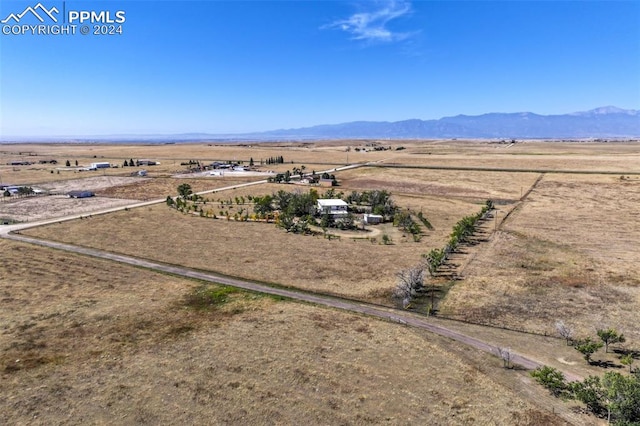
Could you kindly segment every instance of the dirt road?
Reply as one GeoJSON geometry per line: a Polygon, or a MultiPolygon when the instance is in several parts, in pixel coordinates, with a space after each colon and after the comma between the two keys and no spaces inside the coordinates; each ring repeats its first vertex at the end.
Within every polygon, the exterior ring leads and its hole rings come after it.
{"type": "MultiPolygon", "coordinates": [[[[405,311],[334,297],[296,290],[270,286],[250,281],[227,277],[213,273],[203,272],[175,265],[170,265],[89,248],[81,247],[50,241],[41,240],[16,234],[11,234],[4,232],[2,237],[18,241],[95,257],[172,274],[183,277],[192,278],[235,287],[251,291],[279,296],[291,299],[362,314],[383,319],[404,325],[420,328],[454,340],[491,354],[499,356],[497,347],[477,339],[429,322],[428,318],[405,311]]],[[[527,369],[534,369],[544,364],[535,360],[512,352],[511,362],[527,369]]],[[[583,378],[565,372],[566,378],[571,381],[583,378]]]]}

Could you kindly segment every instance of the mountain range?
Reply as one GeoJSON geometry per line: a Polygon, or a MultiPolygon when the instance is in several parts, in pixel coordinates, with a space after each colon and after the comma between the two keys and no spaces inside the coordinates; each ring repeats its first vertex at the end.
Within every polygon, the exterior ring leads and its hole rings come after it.
{"type": "Polygon", "coordinates": [[[82,142],[124,142],[135,141],[155,143],[169,143],[193,141],[208,141],[231,142],[252,140],[257,141],[339,139],[454,139],[458,138],[479,139],[587,139],[610,138],[640,138],[640,111],[622,109],[611,106],[581,112],[559,115],[541,115],[529,112],[513,113],[489,113],[475,116],[459,115],[430,120],[412,119],[392,122],[382,121],[357,121],[338,124],[326,124],[309,127],[239,134],[186,133],[182,134],[146,134],[55,137],[0,137],[1,142],[23,141],[82,142]]]}
{"type": "Polygon", "coordinates": [[[626,110],[614,107],[601,107],[589,111],[560,115],[540,115],[528,112],[518,113],[490,113],[474,116],[460,115],[432,120],[411,119],[393,122],[360,121],[329,125],[321,125],[303,128],[277,130],[255,134],[256,136],[291,139],[346,138],[408,138],[578,138],[620,138],[640,136],[640,110],[626,110]]]}

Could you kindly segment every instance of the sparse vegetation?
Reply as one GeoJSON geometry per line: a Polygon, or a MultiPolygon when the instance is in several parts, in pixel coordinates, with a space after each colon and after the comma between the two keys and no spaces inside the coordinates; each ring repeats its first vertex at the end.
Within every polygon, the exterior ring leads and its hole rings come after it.
{"type": "Polygon", "coordinates": [[[591,412],[600,417],[606,417],[611,424],[618,425],[633,425],[640,423],[640,374],[626,376],[616,372],[606,372],[602,378],[598,376],[589,376],[583,381],[567,383],[562,373],[554,368],[545,366],[535,370],[531,374],[539,383],[548,389],[555,397],[571,398],[583,402],[591,412]]]}
{"type": "Polygon", "coordinates": [[[584,359],[589,363],[591,363],[591,358],[594,353],[598,350],[603,347],[603,343],[598,342],[593,340],[589,337],[579,340],[574,343],[574,348],[583,355],[584,359]]]}
{"type": "MultiPolygon", "coordinates": [[[[560,344],[561,354],[548,353],[540,356],[564,371],[585,377],[603,366],[617,369],[624,376],[635,374],[637,353],[629,348],[635,347],[638,340],[637,321],[638,269],[637,254],[632,243],[638,236],[631,216],[638,178],[631,173],[625,180],[618,179],[620,173],[629,174],[628,161],[637,161],[637,145],[612,144],[602,147],[590,143],[557,145],[553,144],[523,143],[510,149],[507,162],[492,149],[489,156],[474,156],[476,152],[486,152],[480,143],[461,149],[427,144],[423,146],[403,141],[406,150],[383,154],[400,167],[389,169],[362,168],[336,173],[341,184],[338,188],[346,194],[376,190],[393,192],[393,202],[404,212],[410,212],[412,220],[421,228],[421,244],[412,244],[409,228],[394,227],[388,222],[371,228],[378,232],[361,233],[369,239],[357,240],[344,236],[338,241],[327,238],[301,238],[252,221],[267,220],[275,221],[275,200],[263,213],[254,209],[262,196],[254,198],[255,194],[274,194],[278,187],[271,185],[237,189],[207,197],[193,199],[191,194],[180,201],[165,194],[174,194],[179,183],[189,182],[194,193],[224,186],[230,187],[248,180],[189,178],[174,179],[170,176],[178,167],[179,161],[163,160],[163,164],[153,171],[153,179],[138,179],[138,183],[114,184],[98,191],[98,195],[133,200],[154,197],[170,203],[169,199],[181,204],[184,211],[189,213],[189,219],[163,206],[147,207],[90,219],[30,230],[26,235],[37,235],[92,247],[104,248],[166,262],[178,262],[202,269],[214,269],[227,274],[254,277],[261,280],[382,303],[391,304],[389,294],[397,282],[395,271],[409,268],[424,251],[424,287],[416,294],[426,296],[432,285],[440,285],[451,275],[462,270],[461,278],[438,307],[447,309],[446,314],[465,315],[462,319],[488,323],[503,327],[518,327],[548,335],[557,334],[571,344],[575,338],[593,333],[593,324],[611,324],[616,332],[624,331],[625,346],[611,340],[606,342],[599,336],[591,340],[603,344],[606,350],[592,353],[592,365],[581,361],[577,351],[560,344]],[[479,201],[490,197],[496,199],[495,223],[484,222],[482,230],[496,230],[487,243],[476,245],[486,234],[476,232],[454,253],[450,253],[447,265],[439,263],[451,236],[447,235],[458,219],[475,214],[479,201]],[[525,195],[540,174],[531,173],[437,170],[403,169],[401,164],[432,165],[437,157],[437,165],[469,167],[475,166],[509,168],[513,167],[588,170],[589,175],[549,173],[535,186],[530,197],[519,203],[521,190],[525,195]],[[558,317],[570,322],[568,335],[562,335],[554,324],[558,317]],[[433,229],[429,228],[419,215],[423,208],[433,229]],[[199,220],[192,216],[229,218],[229,220],[199,220]],[[393,246],[378,244],[386,240],[395,242],[393,246]],[[599,233],[604,223],[611,232],[599,233]],[[609,175],[596,173],[610,170],[619,172],[609,175]],[[296,255],[282,255],[284,249],[296,255]]],[[[50,328],[51,335],[74,333],[79,342],[87,343],[78,336],[91,336],[91,348],[119,356],[124,353],[127,359],[103,361],[100,356],[78,351],[84,358],[81,362],[50,352],[54,346],[50,340],[42,347],[43,340],[15,340],[14,336],[37,336],[28,332],[7,335],[20,344],[11,349],[31,347],[25,356],[14,356],[12,351],[3,361],[13,358],[12,368],[21,366],[11,373],[21,380],[4,384],[6,391],[16,395],[15,401],[31,401],[34,396],[41,398],[45,393],[30,379],[38,373],[39,366],[46,366],[51,375],[51,381],[41,375],[44,384],[64,383],[74,388],[59,399],[64,407],[71,398],[79,397],[78,383],[70,380],[77,365],[104,367],[109,363],[124,373],[143,365],[150,370],[157,354],[162,353],[165,364],[169,369],[169,357],[188,353],[190,358],[183,358],[180,365],[193,365],[196,361],[215,369],[216,382],[208,381],[207,370],[196,371],[202,389],[211,389],[210,393],[191,387],[194,374],[186,373],[171,395],[179,399],[183,388],[189,397],[208,399],[221,413],[230,414],[224,407],[226,403],[215,397],[219,385],[229,398],[229,405],[241,394],[250,399],[254,395],[265,397],[264,386],[260,381],[249,381],[255,388],[250,391],[243,387],[250,363],[243,363],[244,372],[236,374],[231,369],[238,366],[220,365],[219,359],[226,353],[231,360],[244,355],[264,366],[247,345],[226,338],[255,342],[261,334],[273,336],[274,348],[285,346],[293,351],[298,340],[290,337],[277,340],[274,330],[279,327],[290,335],[307,336],[300,329],[290,330],[293,324],[317,323],[317,340],[309,339],[293,360],[300,362],[308,357],[310,348],[318,347],[327,363],[339,362],[335,350],[345,349],[346,358],[354,362],[354,350],[362,357],[368,342],[381,340],[374,326],[366,319],[359,319],[357,336],[367,337],[363,340],[354,339],[346,314],[340,322],[323,315],[322,321],[310,321],[307,315],[314,309],[309,306],[300,307],[296,319],[285,319],[290,307],[252,313],[257,305],[244,308],[245,296],[242,292],[213,297],[206,308],[187,308],[184,302],[191,285],[182,283],[171,292],[172,312],[158,301],[168,302],[161,293],[167,291],[164,279],[142,280],[140,270],[121,282],[110,276],[108,281],[101,281],[99,276],[87,275],[80,269],[66,275],[66,280],[51,280],[46,267],[39,266],[39,262],[23,263],[24,253],[6,252],[6,276],[12,279],[33,269],[32,279],[43,273],[50,279],[41,283],[64,289],[68,281],[70,291],[81,292],[85,288],[72,279],[75,274],[86,283],[96,282],[96,293],[85,300],[74,300],[53,319],[60,317],[60,328],[50,328]],[[132,295],[132,290],[138,283],[144,286],[144,291],[127,306],[146,307],[157,310],[157,315],[153,317],[145,310],[129,310],[129,316],[117,333],[113,332],[113,323],[109,316],[126,318],[116,301],[111,304],[107,313],[102,305],[103,297],[114,297],[120,294],[132,295]],[[344,349],[337,344],[327,347],[325,339],[340,339],[344,334],[344,349]],[[227,324],[225,315],[235,309],[243,313],[227,324]],[[83,316],[104,318],[93,329],[83,316]],[[156,287],[161,288],[154,294],[148,294],[156,287]],[[70,327],[74,320],[80,325],[70,327]],[[33,394],[25,391],[27,385],[33,394]]],[[[6,167],[2,171],[3,180],[15,183],[19,186],[32,186],[31,182],[76,178],[83,173],[60,169],[61,174],[53,174],[51,168],[39,170],[23,168],[17,173],[6,167]]],[[[504,377],[520,374],[507,371],[496,374],[488,362],[483,364],[481,373],[476,367],[459,369],[458,389],[473,392],[486,371],[491,371],[494,391],[496,381],[510,380],[510,389],[521,389],[522,382],[504,377]]],[[[187,158],[250,158],[246,147],[185,146],[182,155],[187,158]]],[[[445,390],[438,401],[459,419],[471,422],[489,421],[489,417],[480,417],[475,413],[484,408],[465,403],[461,394],[449,405],[451,393],[445,390]]],[[[12,289],[6,286],[5,305],[34,311],[28,315],[38,316],[40,307],[53,308],[55,302],[42,300],[38,305],[28,303],[15,291],[31,282],[26,278],[12,289]]],[[[290,376],[273,361],[268,368],[274,368],[288,383],[322,385],[329,372],[301,368],[301,374],[290,376]]],[[[306,148],[291,150],[291,166],[275,164],[269,168],[283,173],[288,166],[291,180],[297,180],[290,171],[294,164],[313,164],[319,171],[329,168],[317,164],[317,154],[306,148]]],[[[396,335],[399,340],[390,344],[402,349],[404,365],[412,371],[418,371],[406,362],[412,355],[409,350],[419,337],[409,327],[404,335],[396,335]]],[[[172,147],[138,147],[130,154],[138,158],[171,158],[166,154],[172,147]]],[[[504,347],[507,343],[520,353],[535,353],[543,349],[535,347],[535,336],[530,336],[531,343],[514,343],[506,339],[500,342],[504,347]],[[519,344],[526,348],[520,352],[519,344]]],[[[123,147],[110,152],[106,147],[97,155],[114,164],[122,164],[123,147]]],[[[607,395],[617,392],[604,385],[602,376],[599,384],[591,383],[582,390],[582,395],[597,395],[603,387],[607,395]]],[[[42,421],[50,420],[51,413],[45,413],[34,405],[31,410],[13,405],[8,410],[10,416],[18,412],[37,413],[42,421]]],[[[380,160],[373,148],[365,154],[352,150],[349,159],[355,162],[380,160]]],[[[603,415],[610,409],[613,422],[622,422],[622,413],[629,407],[616,407],[605,399],[603,415]]],[[[59,150],[55,155],[59,158],[78,155],[86,159],[94,152],[86,155],[49,145],[46,150],[59,150]]],[[[334,156],[332,148],[323,148],[323,160],[338,162],[345,157],[342,149],[334,156]]],[[[254,146],[250,153],[256,161],[278,151],[254,146]]],[[[118,403],[106,378],[103,395],[110,395],[115,399],[98,401],[105,406],[118,403]]],[[[23,202],[36,201],[35,197],[14,197],[3,204],[8,208],[23,202]]],[[[347,389],[364,389],[356,382],[366,375],[354,374],[349,376],[347,389]]],[[[372,211],[370,205],[353,203],[353,215],[372,211]]],[[[42,330],[43,322],[23,317],[25,327],[29,321],[38,323],[27,330],[42,330]]],[[[106,174],[129,176],[130,170],[105,170],[106,174]]],[[[368,392],[360,413],[371,414],[372,407],[363,408],[372,397],[368,392]]],[[[409,305],[421,313],[423,308],[414,297],[409,305]]],[[[485,332],[499,339],[503,331],[497,328],[485,332]]],[[[345,402],[333,396],[333,407],[344,407],[345,402]]],[[[378,343],[372,352],[379,360],[383,353],[378,343]]],[[[359,422],[352,417],[331,419],[337,422],[359,422]]],[[[134,385],[127,390],[133,399],[139,394],[134,385]]],[[[31,214],[47,209],[39,205],[28,209],[31,214]]],[[[556,412],[566,411],[567,405],[558,401],[556,412]]],[[[286,359],[281,352],[272,357],[264,359],[286,359]]],[[[434,347],[421,348],[420,352],[433,353],[434,347]]],[[[515,424],[514,418],[504,418],[502,423],[515,424]]],[[[44,407],[54,400],[38,399],[44,407]]],[[[54,205],[56,197],[46,197],[50,206],[54,205]]],[[[251,372],[252,377],[262,377],[258,369],[251,372]]],[[[531,421],[530,424],[551,424],[549,421],[531,421]]],[[[117,381],[128,385],[124,374],[117,381]]],[[[333,363],[328,367],[346,373],[333,363]]],[[[423,386],[421,395],[432,395],[423,386]]],[[[154,377],[149,370],[140,377],[154,377]]],[[[620,389],[632,387],[626,380],[620,389]]],[[[448,380],[451,372],[441,367],[448,380]]],[[[277,395],[279,386],[268,389],[277,395]]],[[[398,211],[384,219],[393,220],[398,211]]],[[[322,223],[323,217],[315,217],[316,223],[322,223]]],[[[249,412],[244,419],[256,419],[249,412]]],[[[452,417],[440,417],[445,424],[452,417]]],[[[395,328],[384,331],[392,336],[395,328]]],[[[51,287],[46,287],[48,294],[54,294],[51,287]]],[[[380,408],[381,412],[389,413],[389,408],[380,408]]],[[[450,359],[450,354],[444,354],[443,359],[450,359]]],[[[87,269],[95,269],[95,265],[87,265],[87,269]]],[[[190,399],[181,403],[188,407],[190,399]]],[[[510,393],[510,400],[519,396],[510,393]]],[[[415,408],[425,407],[423,401],[415,408]]],[[[469,325],[460,323],[461,330],[469,325]]],[[[269,380],[277,382],[274,374],[269,380]]],[[[155,410],[160,417],[163,410],[155,410]]],[[[24,417],[15,422],[28,421],[24,417]]],[[[270,301],[259,300],[260,305],[270,301]]],[[[436,356],[430,363],[439,361],[436,356]]],[[[367,369],[373,364],[363,364],[367,369]]],[[[331,229],[327,218],[327,230],[331,229]]],[[[382,423],[385,417],[377,417],[382,423]]],[[[38,297],[34,291],[31,297],[38,297]]],[[[512,406],[506,403],[502,407],[512,406]]]]}
{"type": "Polygon", "coordinates": [[[574,332],[573,328],[565,324],[562,320],[558,320],[555,325],[557,333],[561,337],[566,341],[567,345],[571,344],[572,340],[573,340],[574,332]]]}
{"type": "Polygon", "coordinates": [[[603,343],[605,347],[605,352],[608,353],[610,344],[620,343],[624,343],[626,340],[624,335],[611,328],[605,329],[597,329],[596,333],[603,343]]]}

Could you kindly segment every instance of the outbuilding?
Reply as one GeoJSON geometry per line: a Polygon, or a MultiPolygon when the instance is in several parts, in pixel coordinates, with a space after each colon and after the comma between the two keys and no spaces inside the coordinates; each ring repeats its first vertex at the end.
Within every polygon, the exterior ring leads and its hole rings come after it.
{"type": "Polygon", "coordinates": [[[383,217],[382,215],[368,214],[364,214],[364,220],[365,224],[378,224],[383,222],[383,217]]]}
{"type": "Polygon", "coordinates": [[[96,163],[91,163],[90,168],[91,169],[97,169],[106,168],[110,168],[111,166],[109,162],[94,162],[96,163]]]}
{"type": "Polygon", "coordinates": [[[74,191],[71,191],[66,194],[71,198],[87,198],[95,196],[95,195],[96,194],[91,191],[83,190],[78,190],[74,191]]]}

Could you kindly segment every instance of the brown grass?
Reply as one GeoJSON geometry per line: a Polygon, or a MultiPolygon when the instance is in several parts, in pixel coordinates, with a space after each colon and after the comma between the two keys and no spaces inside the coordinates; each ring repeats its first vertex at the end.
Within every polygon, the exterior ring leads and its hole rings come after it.
{"type": "MultiPolygon", "coordinates": [[[[46,409],[61,401],[70,417],[79,412],[96,423],[118,418],[127,423],[195,422],[203,416],[215,423],[350,423],[428,423],[547,424],[554,421],[522,399],[547,407],[559,402],[546,399],[528,378],[509,379],[501,369],[485,370],[487,358],[428,335],[392,325],[313,307],[241,297],[210,317],[197,310],[177,308],[195,284],[106,263],[66,255],[2,241],[2,276],[12,276],[3,292],[0,339],[6,371],[2,395],[16,395],[0,401],[0,409],[23,424],[35,414],[54,423],[64,422],[63,413],[46,409]],[[106,270],[119,284],[99,291],[106,270]],[[26,368],[10,366],[13,358],[25,360],[26,368]],[[521,397],[486,378],[487,373],[521,397]],[[426,371],[442,371],[436,379],[426,371]],[[96,355],[83,349],[96,347],[96,355]],[[46,292],[32,291],[40,285],[46,292]],[[423,367],[427,353],[429,369],[423,367]]],[[[558,318],[575,327],[581,335],[594,334],[594,327],[613,326],[626,334],[629,348],[638,348],[637,310],[640,304],[640,274],[637,244],[640,238],[636,215],[640,181],[640,143],[559,143],[525,142],[511,146],[461,141],[401,142],[406,150],[359,153],[349,151],[349,162],[382,160],[398,164],[552,170],[614,171],[620,175],[547,174],[493,236],[494,223],[485,223],[483,238],[490,238],[454,257],[465,279],[457,281],[440,307],[443,314],[504,327],[551,333],[558,318]]],[[[270,282],[386,303],[398,269],[416,264],[422,254],[445,243],[452,225],[463,216],[476,212],[487,197],[501,200],[499,219],[504,218],[539,175],[535,173],[363,168],[338,174],[339,191],[388,189],[399,206],[422,212],[436,226],[418,243],[386,224],[380,229],[394,240],[392,246],[347,238],[332,240],[287,234],[271,224],[233,222],[183,215],[162,205],[35,229],[24,233],[270,282]]],[[[164,163],[149,172],[154,179],[100,189],[107,196],[141,199],[163,197],[183,181],[169,178],[175,160],[258,159],[279,154],[296,163],[282,168],[305,164],[308,171],[346,162],[346,147],[365,146],[371,141],[345,141],[333,143],[226,146],[203,144],[142,146],[62,145],[4,146],[6,152],[30,147],[40,155],[90,162],[133,157],[158,159],[164,163]]],[[[463,324],[449,325],[558,367],[566,366],[579,375],[598,373],[561,341],[463,324]]],[[[3,182],[29,183],[60,179],[56,173],[0,166],[3,182]]],[[[279,190],[308,190],[297,186],[265,185],[209,195],[211,200],[266,194],[279,190]]],[[[197,190],[227,186],[227,182],[205,179],[187,180],[197,190]]],[[[599,353],[594,358],[618,362],[616,357],[599,353]]],[[[578,425],[594,420],[568,416],[578,425]]],[[[124,168],[105,172],[124,177],[124,168]]]]}
{"type": "Polygon", "coordinates": [[[475,320],[552,333],[555,321],[562,320],[576,327],[581,334],[593,334],[596,327],[614,327],[624,332],[628,339],[627,347],[637,347],[640,342],[636,313],[640,305],[640,271],[638,264],[637,242],[640,238],[640,229],[637,225],[635,208],[638,204],[638,185],[609,176],[583,176],[547,175],[522,207],[507,220],[503,230],[480,253],[465,271],[466,279],[452,290],[443,308],[447,313],[475,320]]]}
{"type": "Polygon", "coordinates": [[[396,325],[335,311],[273,300],[241,292],[225,293],[225,305],[202,310],[186,307],[185,298],[194,292],[195,283],[134,268],[7,241],[0,241],[0,272],[3,276],[0,347],[0,411],[8,424],[111,423],[175,424],[194,423],[259,424],[337,424],[471,423],[528,425],[539,424],[565,424],[537,404],[549,402],[542,390],[529,402],[519,396],[519,374],[501,369],[497,360],[482,355],[467,356],[464,349],[443,339],[396,325]]]}

